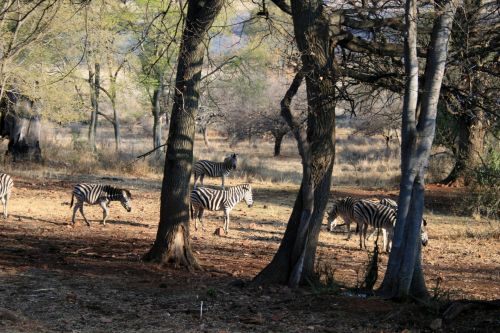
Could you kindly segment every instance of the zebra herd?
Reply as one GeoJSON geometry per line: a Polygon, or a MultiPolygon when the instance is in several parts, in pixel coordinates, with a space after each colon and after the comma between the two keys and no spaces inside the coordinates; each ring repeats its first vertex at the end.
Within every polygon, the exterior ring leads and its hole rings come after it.
{"type": "MultiPolygon", "coordinates": [[[[393,200],[388,198],[384,198],[377,202],[371,200],[355,199],[351,197],[346,197],[335,200],[331,210],[328,214],[328,228],[331,232],[337,225],[337,217],[342,217],[347,228],[347,239],[350,239],[351,233],[350,226],[351,222],[355,222],[359,233],[359,244],[360,248],[366,248],[366,240],[375,234],[377,235],[377,241],[380,232],[382,232],[383,244],[383,249],[388,253],[391,247],[394,228],[396,222],[397,210],[398,204],[393,200]],[[367,236],[367,230],[369,226],[374,228],[373,235],[367,236]]],[[[428,236],[426,228],[427,222],[423,219],[421,225],[421,241],[423,246],[427,245],[428,240],[428,236]]]]}
{"type": "MultiPolygon", "coordinates": [[[[203,218],[204,210],[223,211],[224,215],[224,231],[227,235],[229,228],[229,214],[236,204],[243,200],[247,203],[248,207],[253,206],[253,199],[252,188],[250,184],[242,184],[225,188],[224,183],[225,178],[237,167],[237,154],[233,153],[225,158],[223,162],[216,162],[205,160],[200,160],[193,165],[194,187],[190,195],[190,217],[195,220],[195,229],[198,230],[198,220],[204,231],[203,218]],[[221,188],[209,188],[203,186],[203,180],[205,176],[222,178],[221,188]],[[199,178],[202,186],[196,186],[199,178]]],[[[335,200],[332,208],[328,214],[328,228],[330,232],[338,225],[337,218],[342,218],[347,228],[347,240],[351,237],[350,223],[355,223],[359,232],[359,248],[366,248],[366,240],[376,234],[377,239],[382,231],[383,248],[386,252],[390,251],[393,233],[397,212],[397,204],[393,199],[384,198],[377,202],[369,200],[357,199],[346,197],[335,200]],[[369,226],[373,227],[374,232],[368,237],[367,232],[369,226]]],[[[129,190],[101,184],[90,184],[82,183],[76,185],[73,189],[70,206],[73,210],[71,223],[74,227],[76,214],[79,210],[87,225],[91,226],[83,211],[84,202],[90,205],[100,205],[103,211],[102,225],[105,225],[109,212],[108,206],[111,201],[118,201],[130,213],[132,196],[129,190]],[[75,197],[77,202],[73,205],[75,197]]],[[[3,204],[3,211],[4,219],[8,216],[7,206],[13,186],[12,178],[8,174],[0,173],[0,199],[3,204]]],[[[427,222],[423,218],[421,226],[421,241],[424,246],[428,243],[428,237],[426,229],[427,222]]]]}

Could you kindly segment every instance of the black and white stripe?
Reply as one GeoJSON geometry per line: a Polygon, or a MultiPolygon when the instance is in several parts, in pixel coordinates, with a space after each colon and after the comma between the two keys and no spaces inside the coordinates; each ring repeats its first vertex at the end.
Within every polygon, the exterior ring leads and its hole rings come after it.
{"type": "Polygon", "coordinates": [[[358,224],[360,232],[360,248],[366,247],[366,235],[368,226],[371,226],[378,231],[382,231],[383,237],[383,248],[387,252],[389,252],[392,239],[393,231],[396,218],[396,211],[389,207],[367,200],[359,200],[353,205],[354,213],[354,218],[358,224]]]}
{"type": "Polygon", "coordinates": [[[108,205],[110,201],[119,201],[125,209],[129,212],[131,211],[131,207],[130,202],[131,198],[131,194],[129,190],[117,188],[112,186],[99,184],[89,184],[83,183],[75,186],[72,195],[70,207],[73,206],[74,198],[75,196],[77,201],[73,210],[72,223],[74,226],[76,211],[79,210],[88,226],[90,226],[90,224],[86,218],[83,211],[83,204],[86,203],[92,205],[99,204],[103,210],[103,219],[102,224],[104,224],[108,215],[108,205]]]}
{"type": "Polygon", "coordinates": [[[225,177],[227,177],[233,169],[236,169],[237,163],[237,154],[232,154],[225,158],[223,162],[216,162],[205,160],[201,160],[196,162],[193,167],[194,179],[194,188],[197,188],[197,181],[200,177],[201,186],[203,186],[203,181],[205,174],[209,177],[222,177],[222,187],[224,190],[224,185],[225,177]]]}
{"type": "Polygon", "coordinates": [[[227,234],[229,227],[229,213],[237,203],[244,199],[249,208],[253,205],[252,189],[250,184],[242,184],[236,186],[230,187],[226,190],[222,190],[203,187],[196,188],[192,191],[190,196],[191,200],[190,208],[191,210],[191,218],[195,220],[195,228],[197,231],[197,221],[199,220],[203,228],[204,228],[202,220],[204,209],[215,211],[224,211],[224,230],[227,234]]]}
{"type": "Polygon", "coordinates": [[[341,198],[335,201],[331,210],[328,214],[328,227],[331,232],[336,226],[340,226],[337,221],[337,218],[340,217],[344,220],[344,224],[346,225],[348,234],[346,239],[350,239],[351,233],[350,226],[351,222],[355,222],[354,213],[354,205],[358,200],[351,197],[347,197],[341,198]]]}
{"type": "MultiPolygon", "coordinates": [[[[427,222],[424,217],[422,220],[420,231],[421,235],[421,242],[423,246],[426,246],[428,242],[427,222]]],[[[395,210],[396,214],[397,214],[398,207],[398,203],[394,200],[389,198],[383,198],[380,200],[380,204],[384,205],[391,208],[395,210]]]]}
{"type": "Polygon", "coordinates": [[[7,206],[11,193],[12,189],[14,185],[13,181],[10,175],[2,173],[0,173],[0,198],[2,202],[3,206],[3,214],[4,218],[8,218],[8,213],[7,206]]]}

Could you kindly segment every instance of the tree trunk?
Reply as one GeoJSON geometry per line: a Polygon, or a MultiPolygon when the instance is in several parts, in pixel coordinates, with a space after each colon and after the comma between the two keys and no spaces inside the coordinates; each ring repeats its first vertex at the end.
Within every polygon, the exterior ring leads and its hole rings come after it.
{"type": "Polygon", "coordinates": [[[208,136],[208,128],[207,126],[203,126],[202,128],[202,132],[205,146],[208,147],[210,146],[210,144],[208,136]]]}
{"type": "Polygon", "coordinates": [[[456,158],[455,166],[447,177],[442,183],[449,184],[469,185],[473,178],[473,170],[481,165],[481,158],[484,152],[485,138],[487,127],[484,111],[477,107],[472,113],[466,112],[459,114],[457,119],[458,127],[456,158]]]}
{"type": "Polygon", "coordinates": [[[407,0],[405,12],[406,29],[405,48],[405,71],[407,75],[403,110],[401,167],[402,173],[398,206],[398,213],[387,270],[380,291],[385,297],[406,298],[410,296],[423,299],[428,296],[421,266],[420,228],[422,219],[424,204],[424,179],[434,137],[437,109],[442,81],[444,74],[448,48],[448,43],[454,15],[459,0],[453,0],[438,2],[437,14],[428,50],[424,80],[423,91],[420,97],[421,103],[420,113],[417,117],[418,81],[417,30],[417,9],[416,0],[407,0]]]}
{"type": "Polygon", "coordinates": [[[119,152],[121,148],[121,141],[120,124],[119,113],[117,109],[116,108],[115,101],[112,102],[113,114],[113,118],[114,120],[113,125],[114,129],[115,145],[115,152],[119,152]]]}
{"type": "Polygon", "coordinates": [[[11,155],[14,161],[23,161],[27,160],[31,161],[40,162],[42,158],[40,144],[41,125],[40,118],[40,105],[27,97],[19,94],[8,92],[5,99],[2,103],[2,115],[0,121],[0,126],[1,136],[9,139],[6,155],[11,155]]]}
{"type": "MultiPolygon", "coordinates": [[[[162,132],[161,119],[160,113],[161,115],[160,104],[160,94],[161,90],[155,89],[153,96],[153,105],[152,109],[153,119],[153,145],[155,149],[161,145],[162,132]]],[[[157,150],[155,155],[158,159],[161,155],[161,151],[157,150]]]]}
{"type": "MultiPolygon", "coordinates": [[[[337,76],[329,70],[334,56],[333,51],[335,46],[324,41],[330,41],[328,17],[323,12],[323,1],[311,1],[304,3],[299,0],[292,0],[293,23],[298,47],[302,55],[303,74],[306,78],[308,106],[307,131],[306,137],[298,130],[299,124],[285,117],[298,142],[303,164],[303,178],[300,190],[295,202],[285,233],[279,248],[272,261],[254,279],[255,284],[286,283],[292,286],[312,278],[318,237],[328,197],[334,160],[335,144],[335,84],[337,76]]],[[[290,105],[290,92],[295,91],[292,96],[296,93],[301,73],[299,72],[282,102],[282,116],[290,105]]]]}
{"type": "MultiPolygon", "coordinates": [[[[159,86],[154,90],[153,94],[152,103],[153,125],[153,144],[154,148],[159,147],[162,143],[162,131],[161,116],[162,112],[161,103],[161,97],[163,90],[163,76],[161,73],[159,76],[159,86]]],[[[157,149],[156,156],[158,159],[161,155],[161,151],[157,149]]]]}
{"type": "Polygon", "coordinates": [[[89,129],[89,144],[92,151],[95,151],[96,147],[96,134],[98,117],[99,107],[99,97],[100,75],[100,64],[96,62],[93,70],[89,66],[89,80],[90,90],[91,104],[92,108],[89,129]]]}
{"type": "Polygon", "coordinates": [[[280,156],[281,152],[281,148],[283,139],[285,135],[285,134],[281,133],[274,133],[275,142],[274,147],[274,156],[280,156]]]}
{"type": "Polygon", "coordinates": [[[175,92],[167,148],[161,194],[160,221],[155,241],[149,252],[144,256],[143,260],[157,262],[165,264],[171,262],[184,265],[189,269],[200,268],[191,250],[189,234],[189,186],[193,157],[193,149],[195,133],[195,121],[199,98],[199,86],[205,49],[205,40],[208,30],[222,7],[223,0],[208,0],[204,2],[189,0],[186,21],[178,61],[175,92]]]}

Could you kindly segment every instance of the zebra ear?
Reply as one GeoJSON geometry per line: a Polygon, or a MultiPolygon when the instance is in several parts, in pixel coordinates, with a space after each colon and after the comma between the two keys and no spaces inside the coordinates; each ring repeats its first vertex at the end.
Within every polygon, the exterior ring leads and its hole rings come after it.
{"type": "Polygon", "coordinates": [[[425,218],[421,219],[423,220],[423,225],[426,226],[427,226],[427,222],[425,218]]]}
{"type": "Polygon", "coordinates": [[[131,199],[132,199],[132,196],[130,191],[126,189],[124,190],[127,195],[128,198],[131,199]]]}

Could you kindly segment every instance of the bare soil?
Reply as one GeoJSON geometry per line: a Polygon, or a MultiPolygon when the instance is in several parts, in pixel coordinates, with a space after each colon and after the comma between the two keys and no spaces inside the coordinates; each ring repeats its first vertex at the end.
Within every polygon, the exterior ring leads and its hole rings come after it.
{"type": "MultiPolygon", "coordinates": [[[[213,231],[222,225],[222,213],[209,211],[206,215],[206,232],[192,230],[192,244],[204,271],[191,273],[184,270],[143,263],[141,259],[153,242],[158,221],[160,184],[156,181],[146,181],[135,179],[94,179],[88,176],[85,181],[103,181],[130,188],[134,196],[132,213],[127,213],[117,202],[111,205],[109,222],[104,226],[99,223],[102,212],[98,206],[86,207],[86,214],[92,225],[88,229],[79,215],[75,228],[69,225],[72,211],[69,207],[72,186],[77,180],[41,180],[16,177],[14,193],[9,206],[10,217],[0,222],[0,332],[379,332],[404,332],[436,330],[446,332],[499,332],[500,314],[497,309],[469,309],[450,322],[438,323],[449,299],[472,299],[491,300],[500,298],[500,252],[498,223],[457,216],[457,203],[464,196],[463,189],[453,189],[434,186],[428,189],[426,206],[430,237],[429,245],[423,250],[423,262],[428,287],[442,301],[426,305],[404,304],[373,298],[366,298],[354,289],[361,283],[369,252],[359,249],[356,234],[347,242],[342,228],[333,234],[322,229],[318,251],[318,265],[330,267],[338,286],[306,287],[295,290],[279,286],[255,288],[246,285],[271,259],[278,247],[297,192],[297,185],[254,183],[254,207],[250,209],[240,203],[231,213],[230,233],[223,237],[213,235],[213,231]]],[[[367,197],[395,196],[396,190],[364,190],[349,188],[335,188],[331,195],[367,197]]],[[[382,254],[378,278],[383,277],[388,255],[382,254]]]]}

